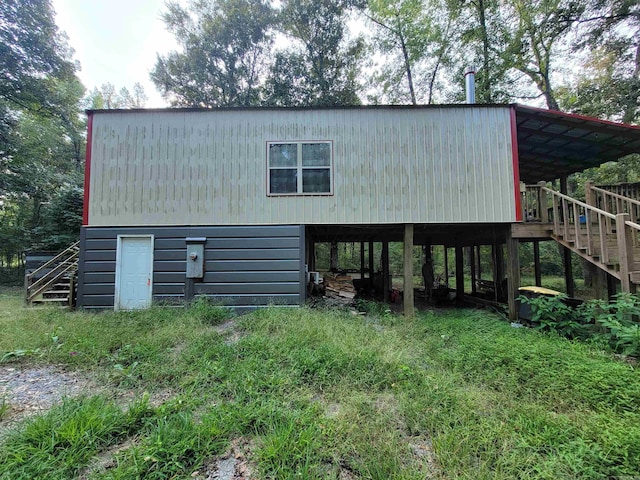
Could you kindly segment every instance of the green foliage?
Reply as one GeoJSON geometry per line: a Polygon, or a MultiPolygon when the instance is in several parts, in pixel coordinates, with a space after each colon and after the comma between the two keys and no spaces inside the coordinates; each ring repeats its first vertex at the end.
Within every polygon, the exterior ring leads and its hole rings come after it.
{"type": "Polygon", "coordinates": [[[356,105],[361,103],[358,94],[359,86],[358,81],[360,64],[363,58],[364,46],[362,39],[347,40],[346,18],[353,1],[338,0],[287,0],[282,2],[277,18],[276,28],[287,37],[290,46],[286,49],[278,51],[272,64],[265,86],[266,104],[282,106],[321,105],[356,105]]]}
{"type": "Polygon", "coordinates": [[[622,293],[615,296],[615,301],[610,303],[602,300],[595,300],[587,303],[583,310],[584,316],[605,329],[603,335],[614,350],[626,355],[640,355],[640,299],[633,294],[622,293]]]}
{"type": "Polygon", "coordinates": [[[443,89],[442,71],[451,65],[454,41],[458,39],[461,25],[457,20],[456,8],[447,11],[447,2],[436,0],[406,0],[399,2],[391,2],[379,0],[370,0],[368,4],[367,17],[371,20],[376,33],[372,43],[386,57],[372,79],[373,83],[380,86],[380,96],[376,101],[382,100],[392,103],[431,104],[443,96],[437,91],[443,89]]]}
{"type": "Polygon", "coordinates": [[[7,352],[0,358],[0,364],[4,363],[12,359],[16,359],[27,356],[38,355],[42,352],[39,348],[35,349],[18,349],[7,352]]]}
{"type": "Polygon", "coordinates": [[[55,327],[51,333],[45,333],[45,337],[49,340],[43,348],[23,349],[16,349],[5,353],[0,359],[0,364],[25,357],[37,356],[41,358],[46,358],[47,360],[51,360],[52,354],[63,346],[63,344],[60,340],[59,331],[60,333],[60,327],[55,327]]]}
{"type": "Polygon", "coordinates": [[[587,332],[581,316],[580,311],[566,304],[567,297],[564,293],[560,295],[554,296],[541,295],[531,298],[520,296],[518,300],[522,303],[530,305],[532,313],[532,321],[537,324],[537,328],[541,330],[548,330],[570,338],[579,338],[584,336],[587,332]]]}
{"type": "Polygon", "coordinates": [[[52,95],[56,80],[64,80],[74,76],[75,66],[69,59],[69,50],[54,21],[53,10],[50,0],[5,0],[0,9],[0,24],[4,25],[0,32],[0,73],[0,98],[20,110],[25,109],[32,112],[43,108],[51,112],[57,111],[59,106],[56,102],[56,95],[52,95]]]}
{"type": "MultiPolygon", "coordinates": [[[[0,159],[2,166],[0,173],[0,255],[5,266],[14,266],[21,263],[23,252],[32,245],[40,247],[44,243],[57,243],[44,237],[46,207],[61,186],[79,183],[76,176],[81,168],[84,150],[84,126],[80,113],[80,102],[85,90],[75,75],[76,66],[71,60],[72,53],[63,34],[58,31],[53,18],[54,13],[50,0],[6,0],[0,9],[0,73],[0,159]]],[[[69,237],[77,237],[78,231],[61,232],[69,237]]]]}
{"type": "Polygon", "coordinates": [[[322,438],[322,430],[315,420],[318,412],[311,409],[307,409],[297,414],[290,415],[275,424],[270,432],[265,436],[257,453],[258,458],[262,466],[262,470],[267,478],[318,478],[321,474],[322,456],[320,455],[322,438]]]}
{"type": "Polygon", "coordinates": [[[182,48],[182,52],[172,52],[165,56],[159,56],[151,75],[152,80],[165,97],[175,106],[197,106],[202,107],[255,105],[259,104],[262,76],[271,41],[269,30],[274,16],[271,6],[263,0],[192,0],[184,7],[177,3],[168,3],[168,12],[162,16],[169,31],[175,35],[182,48]]]}
{"type": "MultiPolygon", "coordinates": [[[[6,435],[0,455],[0,478],[150,478],[195,477],[229,450],[229,445],[242,444],[256,474],[265,478],[393,478],[414,479],[434,477],[487,479],[614,478],[632,475],[640,469],[640,381],[633,367],[582,344],[527,329],[517,329],[482,310],[443,310],[419,314],[414,321],[388,314],[383,318],[375,304],[362,304],[369,314],[360,317],[338,310],[269,308],[236,318],[223,334],[210,326],[206,316],[210,305],[131,312],[78,313],[25,309],[5,296],[0,298],[1,350],[53,347],[50,362],[90,372],[121,403],[125,392],[143,399],[126,410],[102,397],[74,400],[22,424],[6,435]],[[151,409],[145,393],[167,392],[161,405],[151,409]],[[115,365],[122,365],[122,376],[114,378],[115,365]]],[[[45,358],[24,357],[23,366],[45,358]]]]}
{"type": "Polygon", "coordinates": [[[71,184],[67,184],[60,187],[53,196],[50,202],[43,209],[43,219],[41,227],[34,229],[40,239],[41,249],[59,251],[64,249],[79,239],[80,228],[82,224],[83,204],[83,189],[79,186],[71,184]]]}
{"type": "Polygon", "coordinates": [[[371,316],[376,317],[384,317],[389,316],[391,311],[386,304],[374,301],[372,301],[360,298],[356,298],[354,305],[357,310],[371,316]]]}
{"type": "Polygon", "coordinates": [[[85,101],[89,109],[116,109],[139,108],[143,108],[148,98],[141,83],[135,82],[132,94],[126,87],[122,87],[117,93],[115,86],[110,83],[103,84],[99,89],[96,86],[87,96],[85,101]]]}
{"type": "Polygon", "coordinates": [[[204,324],[213,325],[219,324],[235,315],[233,309],[212,303],[206,296],[198,296],[189,306],[189,313],[195,318],[204,324]]]}
{"type": "Polygon", "coordinates": [[[575,112],[630,123],[637,123],[640,118],[640,105],[637,100],[637,92],[640,87],[640,79],[638,75],[637,38],[640,31],[640,7],[638,2],[626,0],[614,0],[605,2],[600,0],[585,1],[586,11],[585,15],[589,20],[580,25],[576,48],[586,50],[588,54],[583,62],[578,78],[559,92],[563,107],[575,112]]]}
{"type": "Polygon", "coordinates": [[[125,478],[147,478],[152,479],[171,478],[194,470],[194,466],[202,463],[207,456],[222,452],[228,441],[219,436],[220,426],[207,421],[195,422],[191,414],[181,411],[179,406],[168,405],[158,410],[158,414],[147,420],[138,434],[140,438],[137,444],[116,455],[117,467],[107,472],[102,478],[120,479],[125,478]]]}
{"type": "Polygon", "coordinates": [[[138,430],[145,418],[153,413],[145,400],[132,404],[125,413],[112,402],[102,397],[91,397],[63,401],[62,405],[54,407],[51,411],[27,422],[21,430],[12,435],[6,440],[0,453],[1,479],[20,478],[65,479],[77,475],[93,456],[104,448],[117,443],[124,438],[138,430]]]}
{"type": "Polygon", "coordinates": [[[577,308],[566,306],[566,295],[552,296],[540,296],[530,299],[523,296],[518,297],[520,301],[530,305],[532,310],[532,320],[539,324],[538,329],[552,331],[569,338],[576,338],[585,339],[590,337],[603,338],[613,351],[626,355],[640,356],[640,299],[634,295],[622,293],[615,296],[615,300],[611,302],[604,300],[589,300],[577,308]]]}
{"type": "Polygon", "coordinates": [[[7,415],[11,408],[5,397],[4,396],[0,398],[0,421],[2,421],[6,415],[7,415]]]}

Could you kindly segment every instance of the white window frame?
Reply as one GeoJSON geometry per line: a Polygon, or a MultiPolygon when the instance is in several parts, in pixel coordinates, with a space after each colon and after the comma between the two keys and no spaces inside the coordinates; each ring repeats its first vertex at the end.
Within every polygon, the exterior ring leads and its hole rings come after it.
{"type": "Polygon", "coordinates": [[[267,180],[267,196],[328,196],[333,195],[333,141],[329,140],[296,140],[294,141],[268,141],[266,148],[267,180]],[[283,144],[295,144],[297,147],[297,163],[296,167],[291,166],[285,167],[271,167],[270,162],[270,147],[273,145],[281,145],[283,144]],[[302,146],[308,144],[329,144],[329,166],[302,166],[302,146]],[[310,169],[325,169],[329,170],[329,191],[325,192],[303,192],[303,171],[310,169]],[[297,192],[279,193],[271,193],[271,170],[292,170],[296,168],[297,192]]]}

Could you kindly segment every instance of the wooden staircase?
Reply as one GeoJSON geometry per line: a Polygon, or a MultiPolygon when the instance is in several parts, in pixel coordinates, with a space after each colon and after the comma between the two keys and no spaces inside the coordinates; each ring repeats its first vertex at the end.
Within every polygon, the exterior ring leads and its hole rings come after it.
{"type": "Polygon", "coordinates": [[[75,302],[76,274],[78,265],[79,243],[78,241],[32,272],[25,274],[26,304],[51,304],[61,306],[73,306],[75,302]]]}
{"type": "Polygon", "coordinates": [[[527,186],[523,196],[526,222],[540,222],[549,226],[550,237],[619,280],[623,292],[635,292],[636,285],[640,284],[640,224],[638,220],[640,213],[640,200],[625,196],[607,188],[586,184],[586,201],[583,202],[548,188],[543,185],[527,186]]]}

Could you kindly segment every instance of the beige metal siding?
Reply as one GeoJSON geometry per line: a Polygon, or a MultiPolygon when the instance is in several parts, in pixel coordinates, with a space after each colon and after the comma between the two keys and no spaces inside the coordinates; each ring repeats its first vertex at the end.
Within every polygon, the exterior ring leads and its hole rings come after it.
{"type": "Polygon", "coordinates": [[[90,226],[177,225],[348,224],[409,223],[515,222],[514,184],[509,107],[475,107],[470,108],[283,110],[167,111],[95,113],[93,124],[89,216],[90,226]],[[333,170],[334,196],[266,196],[266,147],[267,141],[328,140],[333,141],[333,170]]]}

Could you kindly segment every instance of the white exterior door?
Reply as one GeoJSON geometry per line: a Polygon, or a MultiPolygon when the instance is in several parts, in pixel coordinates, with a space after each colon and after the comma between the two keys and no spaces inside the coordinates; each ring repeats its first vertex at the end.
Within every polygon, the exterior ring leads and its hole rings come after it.
{"type": "Polygon", "coordinates": [[[115,302],[114,306],[116,310],[125,310],[142,309],[151,307],[153,278],[153,236],[118,236],[116,267],[116,277],[115,302]]]}

